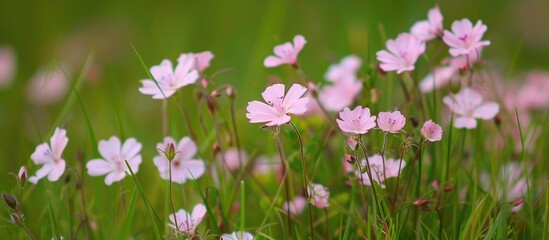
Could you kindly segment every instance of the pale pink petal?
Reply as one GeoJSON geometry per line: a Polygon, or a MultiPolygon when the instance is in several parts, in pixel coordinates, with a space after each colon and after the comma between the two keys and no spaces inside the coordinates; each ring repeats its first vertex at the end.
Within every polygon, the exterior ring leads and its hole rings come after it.
{"type": "Polygon", "coordinates": [[[189,179],[197,179],[202,176],[205,172],[205,165],[203,161],[201,160],[186,160],[181,163],[181,168],[185,177],[189,179]]]}
{"type": "Polygon", "coordinates": [[[33,153],[32,152],[31,158],[35,164],[42,164],[50,162],[53,162],[53,158],[52,153],[48,144],[47,143],[43,143],[43,144],[38,145],[33,153]]]}
{"type": "Polygon", "coordinates": [[[472,129],[476,128],[477,124],[476,120],[474,118],[462,116],[460,117],[456,117],[458,118],[454,119],[454,126],[457,128],[463,128],[472,129]]]}
{"type": "Polygon", "coordinates": [[[55,164],[55,165],[51,170],[48,175],[48,180],[52,181],[53,182],[58,180],[64,172],[65,170],[66,164],[64,160],[60,160],[59,162],[55,164]]]}
{"type": "Polygon", "coordinates": [[[479,118],[481,119],[488,120],[494,118],[499,111],[499,106],[497,103],[493,102],[487,102],[476,108],[473,114],[475,118],[479,118]]]}
{"type": "Polygon", "coordinates": [[[66,130],[58,128],[56,128],[54,133],[50,140],[51,151],[52,150],[55,157],[61,157],[63,151],[67,145],[68,141],[68,139],[66,136],[66,130]]]}
{"type": "Polygon", "coordinates": [[[106,176],[105,180],[105,184],[109,186],[113,184],[111,183],[117,182],[125,178],[126,174],[124,171],[113,171],[106,176]]]}
{"type": "Polygon", "coordinates": [[[89,175],[92,176],[98,176],[105,175],[110,172],[115,170],[114,166],[112,165],[113,164],[102,159],[94,159],[87,162],[86,167],[89,175]]]}
{"type": "Polygon", "coordinates": [[[44,164],[43,167],[36,171],[35,176],[33,176],[29,178],[29,182],[36,184],[39,180],[43,178],[50,173],[51,170],[55,168],[55,164],[53,163],[46,163],[48,164],[44,164]]]}
{"type": "Polygon", "coordinates": [[[104,159],[113,162],[115,157],[116,159],[119,155],[121,150],[121,143],[117,136],[113,136],[107,140],[100,140],[98,148],[99,152],[104,159]]]}
{"type": "Polygon", "coordinates": [[[152,67],[151,67],[150,71],[155,80],[161,82],[165,82],[172,78],[174,74],[172,64],[170,60],[165,59],[159,64],[161,65],[156,65],[152,67]]]}
{"type": "Polygon", "coordinates": [[[122,158],[127,158],[125,159],[120,159],[123,161],[130,159],[134,157],[138,154],[141,149],[142,145],[135,139],[134,138],[130,138],[126,140],[123,145],[120,153],[122,158]]]}
{"type": "Polygon", "coordinates": [[[202,72],[207,68],[210,66],[210,62],[214,57],[214,55],[209,51],[202,51],[204,52],[196,53],[195,56],[197,60],[197,67],[198,71],[202,72]]]}
{"type": "Polygon", "coordinates": [[[264,66],[267,67],[276,67],[281,65],[286,63],[279,58],[274,56],[268,56],[264,61],[264,66]]]}
{"type": "Polygon", "coordinates": [[[179,152],[175,155],[179,155],[179,157],[183,160],[188,160],[193,158],[197,151],[197,147],[195,143],[188,137],[183,137],[185,138],[182,138],[177,146],[177,151],[179,152]]]}

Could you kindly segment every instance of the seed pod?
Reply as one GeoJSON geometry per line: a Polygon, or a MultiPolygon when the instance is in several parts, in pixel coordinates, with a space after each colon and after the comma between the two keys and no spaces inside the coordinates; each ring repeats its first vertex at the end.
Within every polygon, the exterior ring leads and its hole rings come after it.
{"type": "Polygon", "coordinates": [[[176,154],[175,149],[175,147],[173,143],[168,143],[165,148],[164,151],[165,157],[170,161],[172,161],[174,158],[176,154]]]}

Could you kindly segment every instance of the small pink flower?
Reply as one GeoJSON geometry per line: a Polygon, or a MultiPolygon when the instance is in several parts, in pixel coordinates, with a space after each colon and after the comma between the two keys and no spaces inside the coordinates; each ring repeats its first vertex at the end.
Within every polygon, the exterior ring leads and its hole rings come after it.
{"type": "MultiPolygon", "coordinates": [[[[399,160],[385,158],[385,170],[383,163],[383,157],[378,154],[369,157],[370,168],[372,176],[372,180],[377,182],[380,184],[381,188],[385,188],[385,186],[382,182],[386,179],[399,176],[399,172],[406,166],[406,163],[403,159],[401,165],[399,160]]],[[[366,172],[362,173],[357,170],[356,174],[359,181],[362,180],[362,185],[371,185],[371,183],[367,173],[366,172]]],[[[365,159],[363,159],[361,165],[362,170],[367,167],[367,163],[365,159]]]]}
{"type": "Polygon", "coordinates": [[[66,163],[62,156],[64,150],[68,143],[68,139],[66,136],[66,129],[56,128],[54,133],[50,140],[50,144],[46,143],[43,143],[37,146],[34,152],[31,156],[31,158],[35,164],[44,166],[36,172],[36,175],[29,178],[29,182],[36,184],[38,181],[48,175],[48,180],[53,182],[58,180],[65,171],[66,163]]]}
{"type": "Polygon", "coordinates": [[[378,114],[377,123],[378,126],[381,130],[392,133],[398,133],[405,125],[406,120],[404,116],[402,115],[400,111],[394,111],[392,112],[381,112],[378,114]]]}
{"type": "Polygon", "coordinates": [[[263,156],[260,156],[256,159],[253,171],[254,174],[259,174],[259,175],[263,174],[267,174],[275,172],[276,168],[281,166],[279,161],[275,161],[273,158],[262,155],[263,156]]]}
{"type": "Polygon", "coordinates": [[[207,209],[204,204],[198,204],[193,208],[192,213],[188,213],[183,209],[181,209],[174,214],[173,213],[169,215],[169,219],[171,223],[167,223],[169,227],[182,233],[191,235],[194,234],[197,227],[201,222],[207,211],[207,209]],[[177,219],[177,227],[175,223],[177,219]]]}
{"type": "Polygon", "coordinates": [[[267,104],[257,101],[248,102],[246,117],[250,120],[250,123],[261,123],[266,122],[267,126],[281,125],[289,122],[292,118],[288,114],[300,115],[306,112],[309,99],[308,97],[302,97],[308,89],[298,84],[293,84],[285,96],[285,86],[282,84],[275,84],[266,88],[262,95],[267,104]]]}
{"type": "Polygon", "coordinates": [[[415,36],[407,33],[401,33],[395,40],[391,39],[387,41],[386,46],[389,51],[383,50],[377,52],[377,58],[380,63],[380,68],[384,71],[395,71],[399,74],[406,71],[411,71],[415,69],[414,65],[419,57],[425,50],[425,43],[415,36]]]}
{"type": "Polygon", "coordinates": [[[254,240],[254,239],[253,235],[247,232],[239,231],[238,232],[234,232],[229,234],[224,234],[221,236],[221,240],[254,240]]]}
{"type": "MultiPolygon", "coordinates": [[[[517,95],[518,101],[517,108],[530,109],[545,109],[549,104],[549,85],[549,74],[544,72],[537,71],[533,71],[526,76],[526,83],[519,91],[517,95]]],[[[514,106],[511,107],[512,111],[514,111],[514,106]]]]}
{"type": "Polygon", "coordinates": [[[239,159],[239,150],[236,148],[229,148],[225,150],[219,155],[218,154],[218,159],[220,162],[221,166],[225,168],[230,171],[233,171],[245,166],[248,160],[248,156],[244,150],[240,150],[240,155],[242,159],[239,159]]]}
{"type": "Polygon", "coordinates": [[[425,77],[420,83],[419,86],[421,92],[426,93],[430,92],[436,89],[439,89],[448,85],[451,81],[458,73],[459,69],[452,66],[442,66],[434,68],[433,72],[425,77]]]}
{"type": "Polygon", "coordinates": [[[347,106],[341,113],[340,111],[339,115],[340,119],[336,119],[337,122],[342,131],[349,133],[360,134],[364,134],[368,132],[368,131],[376,126],[375,119],[376,121],[376,116],[371,116],[369,108],[362,108],[361,106],[357,106],[352,112],[347,106]]]}
{"type": "Polygon", "coordinates": [[[142,93],[146,95],[152,95],[152,99],[165,99],[171,96],[179,89],[187,85],[195,83],[199,76],[199,74],[196,68],[196,58],[191,55],[187,55],[179,57],[178,63],[175,69],[173,67],[171,61],[166,59],[160,63],[162,64],[151,67],[150,71],[154,79],[146,79],[141,81],[143,85],[139,90],[142,93]]]}
{"type": "Polygon", "coordinates": [[[8,86],[11,84],[15,74],[16,66],[16,62],[14,50],[10,47],[4,46],[0,46],[0,88],[3,88],[8,86]]]}
{"type": "Polygon", "coordinates": [[[188,137],[183,138],[177,143],[172,137],[165,137],[163,143],[158,143],[157,146],[158,156],[154,157],[153,161],[160,173],[161,178],[165,180],[170,180],[169,171],[169,167],[171,162],[172,181],[176,183],[182,184],[186,182],[186,180],[192,180],[200,178],[205,173],[205,164],[203,160],[194,158],[197,152],[197,147],[193,141],[188,137]],[[175,149],[175,155],[172,161],[167,159],[166,154],[162,152],[166,147],[170,143],[177,147],[175,149]]]}
{"type": "Polygon", "coordinates": [[[322,105],[326,110],[335,112],[340,111],[346,107],[351,106],[362,89],[362,83],[352,76],[348,78],[333,83],[334,84],[323,87],[319,93],[319,100],[322,105]]]}
{"type": "Polygon", "coordinates": [[[86,165],[89,176],[96,176],[107,175],[105,179],[105,184],[110,186],[113,182],[117,182],[125,178],[126,174],[129,170],[125,162],[127,160],[134,173],[138,172],[142,159],[139,153],[141,149],[142,145],[133,138],[131,138],[126,140],[123,145],[118,137],[114,136],[107,140],[101,140],[99,143],[98,149],[103,159],[99,158],[90,160],[86,165]]]}
{"type": "Polygon", "coordinates": [[[439,141],[441,140],[442,136],[442,127],[431,120],[429,120],[424,123],[422,128],[421,131],[422,136],[426,138],[427,140],[432,142],[439,141]]]}
{"type": "Polygon", "coordinates": [[[306,42],[305,38],[300,35],[296,35],[293,40],[293,45],[289,42],[284,43],[280,45],[275,46],[274,50],[275,56],[268,56],[264,61],[264,66],[270,68],[279,66],[284,64],[288,64],[293,65],[297,64],[297,57],[299,53],[302,49],[306,42]]]}
{"type": "MultiPolygon", "coordinates": [[[[485,191],[493,195],[494,198],[508,202],[513,202],[519,200],[526,194],[527,190],[527,183],[524,168],[522,164],[513,162],[509,162],[509,163],[502,165],[498,175],[497,175],[494,183],[492,180],[493,178],[491,174],[484,172],[481,176],[481,185],[485,191]],[[497,196],[494,196],[494,189],[497,189],[497,196]]],[[[518,201],[518,204],[513,205],[512,211],[515,212],[519,211],[522,207],[522,202],[518,201]]]]}
{"type": "Polygon", "coordinates": [[[454,126],[457,128],[475,129],[477,125],[475,118],[486,120],[494,118],[499,111],[499,105],[494,102],[487,102],[483,103],[483,97],[477,92],[469,88],[464,88],[458,94],[443,97],[443,102],[455,113],[460,116],[454,119],[454,126]]]}
{"type": "Polygon", "coordinates": [[[210,66],[210,62],[214,57],[214,55],[209,51],[202,51],[204,52],[196,53],[185,53],[180,55],[178,59],[178,62],[186,62],[190,61],[193,62],[193,66],[190,68],[199,71],[197,72],[202,72],[207,68],[210,66]]]}
{"type": "Polygon", "coordinates": [[[422,41],[428,41],[436,38],[442,35],[443,28],[442,23],[443,25],[443,17],[438,6],[436,6],[428,11],[428,20],[419,21],[414,24],[411,29],[411,33],[416,36],[422,41]]]}
{"type": "Polygon", "coordinates": [[[470,20],[466,19],[457,20],[452,23],[452,32],[445,30],[443,37],[444,42],[450,47],[449,51],[452,56],[467,55],[476,52],[480,50],[485,46],[490,45],[490,41],[481,41],[484,34],[487,29],[487,26],[483,24],[479,19],[473,28],[473,26],[470,20]]]}
{"type": "Polygon", "coordinates": [[[325,208],[329,206],[329,197],[330,193],[327,188],[320,184],[313,184],[309,186],[308,185],[307,189],[310,199],[312,205],[318,208],[325,208]]]}
{"type": "Polygon", "coordinates": [[[59,102],[61,100],[62,100],[66,93],[69,89],[69,81],[66,76],[66,72],[59,67],[49,70],[40,70],[33,76],[28,84],[27,89],[27,98],[32,104],[39,105],[47,105],[59,102]]]}
{"type": "Polygon", "coordinates": [[[283,209],[286,213],[289,209],[290,214],[294,216],[296,216],[300,215],[303,211],[307,203],[306,199],[304,197],[300,196],[296,196],[293,200],[289,202],[285,202],[283,206],[283,209]]]}
{"type": "Polygon", "coordinates": [[[338,64],[334,64],[330,66],[324,77],[328,80],[332,82],[336,82],[340,80],[345,79],[349,77],[353,77],[356,78],[357,73],[360,68],[362,64],[362,60],[358,57],[354,55],[350,55],[342,59],[338,64]]]}

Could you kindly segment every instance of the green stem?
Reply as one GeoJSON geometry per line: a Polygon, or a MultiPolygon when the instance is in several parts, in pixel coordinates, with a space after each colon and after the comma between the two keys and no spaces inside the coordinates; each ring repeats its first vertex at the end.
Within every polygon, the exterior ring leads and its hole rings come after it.
{"type": "MultiPolygon", "coordinates": [[[[285,161],[283,152],[282,151],[282,145],[281,140],[280,133],[281,132],[277,131],[275,141],[280,160],[283,168],[284,175],[286,176],[284,180],[285,187],[285,191],[286,203],[290,205],[289,192],[289,173],[288,168],[285,161]]],[[[288,207],[286,212],[287,218],[287,227],[288,235],[291,239],[292,234],[291,225],[291,223],[290,208],[288,207]]]]}

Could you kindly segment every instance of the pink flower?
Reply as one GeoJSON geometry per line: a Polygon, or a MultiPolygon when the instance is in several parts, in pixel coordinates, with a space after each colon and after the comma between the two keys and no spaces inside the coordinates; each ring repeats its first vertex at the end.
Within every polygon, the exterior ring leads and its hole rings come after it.
{"type": "Polygon", "coordinates": [[[325,208],[329,206],[329,197],[330,193],[327,188],[320,184],[312,184],[306,188],[312,205],[318,208],[325,208]]]}
{"type": "Polygon", "coordinates": [[[441,126],[437,124],[431,120],[429,120],[424,123],[422,128],[421,131],[422,136],[426,138],[427,140],[432,142],[439,141],[441,140],[443,131],[442,130],[441,126]]]}
{"type": "Polygon", "coordinates": [[[47,105],[59,102],[61,100],[62,100],[66,93],[69,88],[69,81],[66,77],[65,72],[59,66],[53,69],[48,71],[44,70],[40,70],[33,76],[28,84],[27,89],[27,99],[32,103],[36,105],[47,105]]]}
{"type": "Polygon", "coordinates": [[[201,222],[207,211],[207,210],[204,204],[197,204],[193,209],[191,214],[187,212],[183,209],[181,209],[174,214],[169,214],[169,219],[171,223],[168,223],[168,226],[182,233],[187,234],[194,234],[197,227],[201,222]],[[177,227],[175,223],[177,219],[177,227]]]}
{"type": "MultiPolygon", "coordinates": [[[[549,94],[547,94],[549,91],[549,74],[544,72],[537,71],[533,71],[527,75],[526,79],[526,83],[519,91],[517,96],[518,100],[517,108],[530,109],[542,109],[546,108],[549,104],[549,94]]],[[[512,111],[514,111],[514,106],[512,106],[512,111]]]]}
{"type": "Polygon", "coordinates": [[[334,64],[330,66],[324,77],[328,80],[332,82],[336,82],[346,78],[351,77],[356,78],[357,73],[361,66],[362,60],[358,57],[354,55],[349,55],[341,60],[338,64],[334,64]]]}
{"type": "Polygon", "coordinates": [[[406,120],[404,116],[402,115],[400,111],[394,111],[392,112],[381,112],[378,114],[377,123],[378,126],[381,130],[392,133],[398,133],[405,125],[406,120]]]}
{"type": "Polygon", "coordinates": [[[296,196],[293,200],[289,202],[285,202],[283,206],[283,209],[286,213],[289,209],[290,214],[294,216],[296,216],[300,215],[303,211],[307,203],[306,199],[304,197],[300,196],[296,196]]]}
{"type": "Polygon", "coordinates": [[[193,66],[190,68],[197,70],[198,72],[202,72],[207,68],[210,66],[210,62],[214,57],[214,55],[209,51],[202,51],[204,52],[196,53],[185,53],[180,55],[178,59],[178,62],[186,62],[190,61],[193,62],[193,66]]]}
{"type": "Polygon", "coordinates": [[[444,42],[450,47],[449,51],[452,56],[466,55],[472,53],[477,52],[485,46],[490,45],[490,41],[481,41],[484,34],[487,29],[487,26],[483,24],[479,19],[473,28],[473,26],[470,20],[466,19],[457,20],[452,23],[452,32],[445,30],[443,37],[444,42]]]}
{"type": "Polygon", "coordinates": [[[284,43],[275,47],[274,52],[276,56],[268,56],[264,61],[264,66],[269,68],[276,67],[280,65],[287,64],[293,65],[297,64],[297,57],[299,53],[302,49],[306,42],[305,38],[300,35],[296,35],[293,40],[293,45],[289,42],[284,43]]]}
{"type": "Polygon", "coordinates": [[[257,101],[248,102],[246,117],[250,120],[250,123],[261,123],[266,122],[267,126],[281,125],[287,123],[291,120],[290,114],[299,115],[305,113],[307,109],[306,106],[309,101],[309,97],[302,97],[308,89],[298,84],[293,84],[285,96],[285,86],[282,84],[275,84],[266,88],[262,95],[267,104],[257,101]]]}
{"type": "Polygon", "coordinates": [[[415,69],[414,65],[417,60],[421,54],[425,51],[425,43],[415,36],[407,33],[401,33],[395,40],[391,39],[387,41],[386,45],[389,52],[385,50],[379,51],[377,53],[377,58],[380,63],[381,61],[380,68],[384,71],[395,71],[399,74],[406,71],[411,71],[415,69]]]}
{"type": "Polygon", "coordinates": [[[422,41],[428,41],[436,38],[437,37],[442,35],[443,28],[442,23],[443,25],[443,17],[437,5],[435,7],[429,10],[428,15],[428,20],[421,21],[417,22],[413,25],[411,29],[411,33],[417,37],[422,41]]]}
{"type": "Polygon", "coordinates": [[[499,111],[499,105],[494,102],[489,102],[483,103],[483,99],[481,95],[477,92],[469,88],[464,88],[458,93],[454,95],[444,97],[443,102],[455,113],[460,116],[454,119],[454,126],[457,128],[464,128],[471,129],[476,128],[477,124],[475,118],[487,120],[494,118],[499,111]]]}
{"type": "Polygon", "coordinates": [[[341,81],[334,82],[334,84],[323,87],[319,93],[319,100],[322,105],[326,110],[335,112],[340,111],[346,107],[351,106],[362,89],[362,82],[358,81],[353,77],[349,78],[340,80],[341,81]]]}
{"type": "Polygon", "coordinates": [[[181,184],[185,183],[187,179],[192,180],[200,178],[205,173],[205,165],[203,160],[199,159],[193,159],[197,151],[197,147],[193,141],[188,137],[183,138],[177,143],[172,137],[165,137],[163,143],[157,143],[157,149],[160,155],[154,157],[153,161],[160,173],[161,178],[165,180],[170,180],[169,171],[169,167],[170,161],[163,152],[167,145],[171,143],[176,147],[175,155],[171,163],[172,181],[181,184]]]}
{"type": "Polygon", "coordinates": [[[368,131],[376,126],[375,119],[376,121],[376,116],[371,116],[369,108],[362,108],[361,106],[357,106],[352,112],[347,106],[341,113],[340,111],[339,115],[340,119],[336,119],[337,122],[342,131],[349,133],[360,134],[364,134],[368,132],[368,131]]]}
{"type": "Polygon", "coordinates": [[[473,52],[467,55],[461,55],[448,59],[443,60],[445,65],[434,68],[433,72],[425,77],[420,83],[419,86],[421,92],[426,93],[440,88],[445,87],[450,84],[453,79],[459,79],[459,74],[460,70],[467,69],[477,62],[479,58],[481,52],[480,50],[477,52],[473,52]]]}
{"type": "Polygon", "coordinates": [[[0,88],[6,87],[10,85],[12,82],[14,75],[15,75],[16,65],[15,53],[11,47],[4,46],[0,46],[0,88]]]}
{"type": "Polygon", "coordinates": [[[239,232],[235,232],[228,234],[224,234],[221,236],[221,240],[254,240],[254,239],[253,235],[247,232],[237,231],[239,232]]]}
{"type": "MultiPolygon", "coordinates": [[[[481,184],[482,188],[493,196],[493,197],[503,201],[509,202],[513,202],[518,200],[526,194],[527,190],[527,184],[526,177],[524,177],[524,168],[522,164],[513,162],[510,162],[501,166],[499,173],[494,182],[492,180],[491,174],[484,172],[481,176],[481,184]],[[495,191],[497,188],[497,196],[495,191]]],[[[517,212],[523,207],[520,203],[515,206],[512,209],[513,212],[517,212]]]]}
{"type": "MultiPolygon", "coordinates": [[[[381,188],[385,188],[385,186],[382,182],[389,178],[397,177],[400,171],[406,166],[406,162],[402,159],[402,163],[400,166],[400,160],[388,159],[387,157],[385,160],[385,169],[384,171],[383,159],[381,155],[377,154],[369,157],[370,168],[372,176],[372,180],[377,182],[380,184],[381,188]]],[[[362,173],[357,170],[356,174],[359,181],[362,180],[362,185],[371,185],[371,183],[367,173],[366,172],[362,173]]],[[[361,165],[361,169],[364,170],[367,166],[366,160],[362,160],[361,165]]]]}
{"type": "Polygon", "coordinates": [[[126,140],[123,145],[118,137],[113,136],[108,140],[101,140],[99,143],[98,149],[103,159],[99,158],[90,160],[86,165],[89,176],[96,176],[107,175],[105,179],[105,184],[110,185],[114,182],[121,181],[129,170],[126,165],[125,161],[127,161],[134,173],[138,172],[142,159],[139,153],[141,149],[142,145],[133,138],[131,138],[126,140]]]}
{"type": "Polygon", "coordinates": [[[253,173],[256,174],[268,174],[273,172],[277,168],[281,166],[279,161],[275,161],[273,158],[262,155],[257,158],[255,162],[253,173]]]}
{"type": "Polygon", "coordinates": [[[58,180],[65,171],[66,163],[62,156],[64,150],[68,143],[68,139],[66,136],[66,129],[56,128],[54,133],[50,140],[50,144],[46,143],[43,143],[37,146],[31,157],[34,163],[38,165],[44,165],[36,173],[36,175],[29,178],[29,182],[36,184],[38,181],[48,175],[48,180],[53,182],[58,180]]]}
{"type": "Polygon", "coordinates": [[[240,150],[241,162],[240,161],[239,156],[239,152],[237,148],[228,148],[222,152],[218,159],[220,162],[222,167],[223,167],[229,170],[229,171],[233,171],[245,166],[248,160],[248,156],[244,150],[240,150]]]}
{"type": "Polygon", "coordinates": [[[166,59],[162,61],[160,65],[156,65],[151,67],[150,71],[154,79],[153,80],[147,79],[141,81],[143,85],[139,90],[142,93],[146,95],[152,95],[153,99],[165,99],[171,96],[179,89],[187,85],[195,83],[199,76],[198,72],[195,67],[197,59],[191,55],[187,55],[183,54],[178,60],[178,64],[174,70],[171,61],[166,59]]]}

